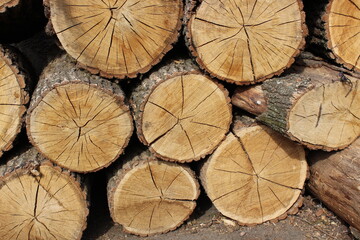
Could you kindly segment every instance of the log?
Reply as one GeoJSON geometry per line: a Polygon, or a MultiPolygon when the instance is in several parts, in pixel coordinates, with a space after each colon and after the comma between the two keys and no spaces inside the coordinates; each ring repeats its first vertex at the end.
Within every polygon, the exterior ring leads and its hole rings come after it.
{"type": "Polygon", "coordinates": [[[65,50],[85,68],[92,72],[109,78],[116,77],[116,78],[135,77],[139,73],[147,72],[150,68],[161,60],[165,53],[169,51],[177,40],[181,26],[181,20],[183,13],[183,5],[182,0],[140,1],[133,0],[123,1],[81,0],[54,0],[49,3],[50,19],[56,34],[65,50]]]}
{"type": "Polygon", "coordinates": [[[60,168],[55,166],[47,160],[42,157],[33,147],[18,156],[11,159],[6,164],[0,165],[0,239],[67,239],[80,240],[83,232],[86,226],[86,221],[88,213],[88,209],[86,197],[86,190],[82,184],[80,177],[60,168]]]}
{"type": "Polygon", "coordinates": [[[309,38],[309,45],[313,51],[321,56],[334,60],[349,69],[360,71],[360,54],[357,49],[360,42],[360,38],[358,34],[359,9],[360,5],[358,1],[336,0],[322,0],[318,1],[306,0],[304,2],[306,10],[309,16],[307,21],[308,23],[310,33],[309,38]]]}
{"type": "Polygon", "coordinates": [[[0,46],[0,156],[6,151],[10,150],[16,137],[22,128],[25,114],[29,100],[29,87],[31,84],[31,71],[22,58],[16,49],[8,46],[0,46]]]}
{"type": "Polygon", "coordinates": [[[190,59],[184,60],[183,59],[173,61],[165,65],[158,70],[153,72],[149,77],[144,79],[134,90],[131,97],[131,105],[133,110],[133,114],[136,124],[137,134],[142,143],[150,147],[150,150],[158,157],[168,161],[187,162],[200,159],[213,151],[224,138],[229,128],[232,118],[230,100],[228,97],[228,92],[219,84],[207,76],[200,72],[190,59]]]}
{"type": "MultiPolygon", "coordinates": [[[[229,1],[208,0],[202,1],[191,16],[187,26],[186,40],[192,54],[200,66],[216,78],[240,85],[259,82],[281,73],[293,63],[295,58],[304,47],[307,31],[302,2],[298,0],[289,1],[283,0],[270,1],[266,0],[239,1],[241,0],[229,1]]],[[[186,8],[191,11],[194,4],[188,3],[186,8]]]]}
{"type": "Polygon", "coordinates": [[[328,207],[332,211],[338,216],[353,227],[360,231],[360,200],[359,191],[360,187],[359,183],[360,163],[359,153],[360,151],[360,138],[346,149],[337,152],[329,153],[318,151],[310,152],[308,157],[311,175],[307,185],[310,192],[328,207]]]}
{"type": "Polygon", "coordinates": [[[258,114],[258,120],[284,135],[302,144],[311,149],[319,149],[330,151],[344,148],[351,144],[360,135],[360,110],[358,107],[360,99],[359,80],[359,75],[338,67],[316,60],[309,60],[306,66],[300,66],[294,67],[294,73],[271,79],[266,81],[260,86],[244,88],[238,88],[232,97],[232,103],[239,107],[254,113],[258,114]]]}
{"type": "Polygon", "coordinates": [[[125,164],[120,169],[116,171],[109,181],[107,189],[109,206],[111,215],[114,222],[121,224],[126,232],[142,236],[146,236],[160,233],[164,233],[175,229],[183,223],[190,215],[193,211],[196,205],[196,200],[200,194],[199,185],[193,172],[186,166],[157,160],[149,151],[144,151],[134,156],[128,157],[125,164]]]}
{"type": "Polygon", "coordinates": [[[241,122],[236,122],[233,132],[228,134],[226,138],[205,163],[201,169],[200,180],[207,194],[215,206],[223,215],[237,221],[242,225],[251,225],[260,224],[270,220],[277,220],[284,219],[289,214],[295,214],[301,206],[303,199],[301,195],[307,175],[308,169],[305,157],[305,152],[302,146],[290,141],[266,126],[255,124],[244,124],[241,122]]]}
{"type": "Polygon", "coordinates": [[[50,63],[43,72],[33,95],[26,120],[28,137],[37,150],[49,159],[60,166],[76,172],[92,172],[104,168],[117,159],[127,145],[133,132],[132,116],[125,102],[123,93],[119,86],[106,80],[76,68],[75,63],[68,55],[63,55],[50,63]]]}
{"type": "Polygon", "coordinates": [[[44,14],[44,10],[42,4],[42,0],[2,0],[0,3],[0,43],[9,43],[18,42],[27,38],[39,31],[44,27],[46,23],[44,14]]]}

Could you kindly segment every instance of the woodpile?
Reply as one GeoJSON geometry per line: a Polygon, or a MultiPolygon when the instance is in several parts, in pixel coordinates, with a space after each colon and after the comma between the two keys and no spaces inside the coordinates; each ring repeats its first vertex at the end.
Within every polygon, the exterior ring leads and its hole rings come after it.
{"type": "MultiPolygon", "coordinates": [[[[360,121],[359,60],[357,24],[360,2],[339,0],[303,1],[268,0],[232,1],[162,0],[158,1],[44,0],[40,13],[48,18],[47,26],[33,19],[32,35],[38,27],[44,32],[17,44],[19,37],[8,31],[11,46],[0,46],[0,239],[80,239],[86,226],[89,198],[98,191],[85,180],[99,170],[107,175],[107,199],[112,220],[123,227],[124,231],[142,236],[164,233],[176,229],[188,219],[195,209],[200,192],[199,180],[209,198],[220,213],[242,225],[250,226],[283,219],[301,209],[306,184],[312,193],[354,228],[360,230],[359,218],[358,176],[360,121]],[[27,151],[22,150],[29,142],[32,146],[27,151]],[[20,53],[26,55],[35,70],[20,53]],[[305,24],[305,11],[309,16],[305,24]]],[[[0,2],[0,28],[14,18],[23,22],[21,10],[30,3],[26,16],[37,14],[36,0],[28,1],[15,0],[0,2]]]]}

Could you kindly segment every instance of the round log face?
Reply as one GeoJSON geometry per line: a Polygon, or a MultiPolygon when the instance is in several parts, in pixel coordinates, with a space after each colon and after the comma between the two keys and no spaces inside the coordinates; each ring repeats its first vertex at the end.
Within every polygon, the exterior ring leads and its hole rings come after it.
{"type": "Polygon", "coordinates": [[[21,75],[17,75],[19,71],[17,70],[15,66],[9,64],[9,62],[3,58],[0,52],[0,156],[2,155],[2,151],[7,150],[11,146],[12,142],[19,131],[20,131],[22,123],[22,117],[26,110],[24,105],[26,104],[28,100],[24,91],[25,85],[25,81],[21,75]]]}
{"type": "Polygon", "coordinates": [[[144,138],[146,142],[157,155],[162,158],[167,160],[183,162],[197,160],[213,151],[220,142],[228,131],[232,116],[231,109],[227,95],[228,94],[209,78],[199,74],[189,74],[187,75],[182,75],[171,78],[161,83],[153,90],[145,104],[141,125],[144,138]]]}
{"type": "Polygon", "coordinates": [[[181,0],[170,1],[162,0],[158,1],[150,0],[145,1],[129,0],[112,0],[108,1],[96,0],[50,0],[51,18],[52,22],[57,35],[62,45],[69,54],[84,66],[107,77],[113,77],[124,78],[124,76],[135,77],[137,73],[142,73],[148,71],[150,67],[160,61],[165,52],[171,48],[171,44],[177,40],[178,32],[181,25],[181,19],[183,12],[181,0]]]}
{"type": "Polygon", "coordinates": [[[248,84],[264,80],[276,74],[278,74],[291,65],[299,51],[305,44],[304,35],[306,35],[306,28],[304,24],[305,18],[302,12],[302,4],[297,0],[290,1],[284,0],[269,1],[265,0],[259,0],[241,1],[239,0],[231,1],[208,0],[210,1],[203,1],[192,18],[189,25],[192,46],[198,61],[200,65],[217,78],[238,84],[248,84]]]}
{"type": "Polygon", "coordinates": [[[338,81],[317,87],[303,95],[296,103],[291,110],[289,114],[288,128],[288,132],[291,136],[313,148],[323,148],[331,150],[344,148],[353,142],[360,134],[360,99],[359,80],[349,76],[347,82],[338,81]]]}
{"type": "Polygon", "coordinates": [[[34,146],[49,159],[61,166],[76,172],[84,172],[95,171],[107,166],[115,160],[122,152],[128,142],[133,130],[132,119],[128,109],[122,101],[94,86],[88,84],[74,83],[59,85],[47,93],[36,107],[32,111],[28,120],[28,134],[34,146]]]}
{"type": "Polygon", "coordinates": [[[266,127],[255,126],[238,131],[236,136],[230,133],[225,140],[214,153],[211,157],[207,166],[202,173],[201,177],[207,193],[217,209],[226,216],[246,225],[259,224],[271,219],[275,219],[282,215],[296,202],[300,195],[307,175],[307,165],[303,148],[278,134],[266,127]]]}
{"type": "Polygon", "coordinates": [[[16,170],[12,173],[2,178],[0,182],[0,227],[0,239],[80,239],[83,231],[86,225],[86,218],[88,214],[86,199],[84,194],[75,180],[67,174],[62,173],[60,170],[50,165],[41,165],[39,169],[32,173],[28,170],[16,170]]]}
{"type": "Polygon", "coordinates": [[[343,62],[346,67],[355,68],[360,71],[360,51],[359,47],[360,43],[359,27],[360,15],[360,1],[358,0],[351,1],[345,0],[331,0],[328,9],[328,15],[326,19],[327,22],[326,27],[328,38],[328,46],[332,51],[335,55],[337,60],[342,64],[343,62]]]}
{"type": "Polygon", "coordinates": [[[114,221],[123,225],[126,231],[143,236],[170,231],[176,228],[186,220],[193,211],[196,205],[195,201],[199,194],[199,186],[193,174],[181,166],[170,163],[158,161],[145,161],[126,173],[116,187],[110,204],[113,208],[111,209],[112,215],[114,221]]]}

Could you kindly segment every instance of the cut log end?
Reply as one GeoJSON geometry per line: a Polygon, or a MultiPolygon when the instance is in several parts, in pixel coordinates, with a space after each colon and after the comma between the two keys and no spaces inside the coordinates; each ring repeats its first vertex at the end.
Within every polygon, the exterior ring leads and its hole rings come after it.
{"type": "Polygon", "coordinates": [[[74,178],[48,163],[44,163],[36,169],[18,169],[0,179],[0,216],[1,214],[0,223],[0,235],[1,239],[81,239],[82,231],[85,229],[88,212],[86,198],[78,183],[74,178]]]}
{"type": "Polygon", "coordinates": [[[107,2],[99,0],[94,1],[60,0],[50,1],[51,21],[58,37],[65,50],[83,66],[94,73],[99,73],[106,77],[115,77],[119,78],[130,77],[134,77],[139,73],[143,73],[147,71],[154,65],[160,61],[164,54],[172,48],[171,44],[175,42],[178,36],[181,25],[181,20],[183,13],[183,4],[181,0],[169,1],[137,1],[133,0],[123,1],[111,1],[107,2]]]}
{"type": "Polygon", "coordinates": [[[259,224],[269,220],[282,219],[289,213],[296,212],[292,207],[296,204],[297,209],[301,201],[297,202],[302,191],[308,173],[304,149],[300,146],[290,141],[266,127],[262,126],[250,126],[235,130],[235,134],[230,133],[222,144],[217,149],[204,166],[201,172],[201,179],[207,193],[217,209],[224,215],[237,221],[241,224],[248,225],[259,224]]]}
{"type": "Polygon", "coordinates": [[[128,107],[124,105],[123,100],[106,92],[99,87],[89,84],[77,82],[72,82],[56,86],[45,95],[35,108],[31,109],[31,112],[27,119],[28,133],[30,139],[34,146],[45,156],[57,164],[73,171],[80,172],[86,172],[95,171],[105,167],[117,159],[127,144],[133,131],[132,120],[128,107]]]}
{"type": "Polygon", "coordinates": [[[305,16],[302,10],[303,7],[301,1],[295,0],[290,2],[285,0],[277,1],[224,1],[211,0],[209,1],[203,1],[189,22],[188,27],[187,38],[189,38],[190,48],[200,66],[218,78],[232,83],[241,84],[247,84],[262,81],[280,73],[294,62],[294,57],[297,56],[305,44],[304,38],[307,33],[307,29],[305,25],[305,16]]]}
{"type": "Polygon", "coordinates": [[[194,73],[183,75],[173,77],[159,84],[152,92],[145,103],[143,113],[141,124],[141,130],[142,139],[151,149],[158,156],[168,161],[186,162],[197,160],[212,152],[223,139],[228,131],[232,119],[230,102],[225,89],[204,75],[194,73]]]}
{"type": "Polygon", "coordinates": [[[167,232],[176,228],[184,222],[190,215],[193,211],[196,205],[196,200],[199,194],[199,186],[192,171],[187,168],[173,163],[163,162],[155,160],[149,161],[144,160],[121,173],[121,178],[117,182],[115,188],[111,190],[109,199],[110,210],[113,220],[122,225],[126,231],[137,235],[144,236],[167,232]]]}

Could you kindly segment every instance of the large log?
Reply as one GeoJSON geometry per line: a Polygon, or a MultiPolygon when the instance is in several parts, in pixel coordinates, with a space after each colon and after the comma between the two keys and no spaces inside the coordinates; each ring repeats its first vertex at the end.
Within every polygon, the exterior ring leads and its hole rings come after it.
{"type": "Polygon", "coordinates": [[[174,229],[181,225],[190,215],[193,211],[196,205],[196,200],[200,194],[199,185],[193,172],[188,167],[184,166],[157,160],[149,151],[145,151],[138,154],[128,155],[126,162],[120,169],[118,169],[110,179],[107,186],[109,207],[113,220],[123,226],[125,231],[142,236],[152,235],[158,233],[164,233],[174,229]]]}
{"type": "Polygon", "coordinates": [[[187,0],[187,7],[188,11],[195,11],[190,18],[187,14],[186,19],[190,19],[187,25],[186,41],[193,55],[200,66],[211,74],[219,79],[238,84],[248,84],[262,81],[273,76],[281,73],[293,63],[295,58],[305,45],[305,37],[307,30],[305,23],[305,15],[302,10],[303,6],[300,0],[289,1],[285,0],[278,0],[224,1],[214,0],[202,1],[197,8],[193,10],[195,0],[187,0]]]}
{"type": "Polygon", "coordinates": [[[307,186],[311,192],[316,197],[338,216],[360,231],[360,197],[359,193],[360,187],[360,159],[359,155],[360,149],[360,138],[351,145],[348,148],[338,152],[330,153],[323,152],[321,151],[311,152],[308,157],[311,175],[307,186]]]}
{"type": "Polygon", "coordinates": [[[76,68],[75,63],[68,55],[63,55],[52,62],[47,66],[42,75],[32,97],[26,121],[28,136],[32,144],[46,157],[60,166],[78,172],[89,172],[98,170],[107,166],[117,159],[127,145],[133,130],[132,118],[128,107],[124,102],[124,95],[119,86],[106,80],[76,68]]]}
{"type": "Polygon", "coordinates": [[[83,232],[86,226],[86,221],[88,213],[88,209],[86,197],[86,191],[79,176],[71,173],[55,166],[47,160],[42,157],[33,147],[20,155],[9,160],[6,164],[0,165],[0,239],[57,239],[80,240],[83,232]]]}
{"type": "Polygon", "coordinates": [[[297,66],[292,69],[296,72],[266,81],[262,85],[254,87],[242,88],[238,88],[235,92],[232,98],[233,104],[258,115],[257,119],[284,135],[312,149],[332,150],[343,149],[352,143],[360,135],[360,108],[358,107],[360,103],[359,75],[338,67],[316,60],[308,60],[306,66],[297,66]]]}
{"type": "Polygon", "coordinates": [[[228,94],[224,87],[199,71],[197,67],[189,60],[176,60],[169,63],[152,73],[149,77],[144,79],[133,92],[131,98],[131,103],[136,124],[138,137],[145,145],[149,146],[151,151],[164,160],[183,162],[187,162],[200,159],[213,151],[220,142],[228,131],[231,121],[231,106],[229,102],[228,94]]]}
{"type": "Polygon", "coordinates": [[[305,157],[305,152],[302,146],[295,143],[265,126],[254,124],[244,124],[241,122],[236,122],[233,132],[228,134],[226,138],[211,156],[204,165],[201,170],[201,182],[205,189],[207,194],[212,201],[215,207],[224,215],[235,220],[244,225],[251,225],[263,223],[269,220],[276,220],[286,218],[287,215],[296,213],[302,204],[302,197],[301,195],[307,175],[307,165],[305,157]]]}
{"type": "Polygon", "coordinates": [[[54,0],[49,2],[50,19],[56,34],[65,50],[85,68],[94,73],[100,73],[102,76],[122,78],[127,77],[134,77],[139,73],[147,72],[150,68],[161,60],[164,54],[172,48],[172,44],[177,40],[181,24],[181,20],[183,13],[183,4],[182,0],[162,0],[158,1],[152,0],[143,1],[131,0],[124,1],[82,0],[54,0]]]}
{"type": "Polygon", "coordinates": [[[31,75],[28,67],[19,54],[14,48],[0,46],[0,156],[6,151],[12,148],[13,142],[23,126],[24,117],[29,99],[29,87],[31,83],[31,75]]]}

